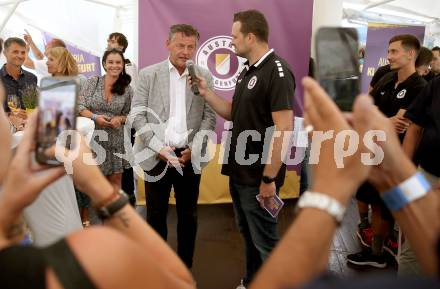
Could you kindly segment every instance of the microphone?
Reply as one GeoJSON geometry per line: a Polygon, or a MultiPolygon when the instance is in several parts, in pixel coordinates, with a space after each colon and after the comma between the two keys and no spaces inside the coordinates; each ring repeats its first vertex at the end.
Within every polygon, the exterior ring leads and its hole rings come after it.
{"type": "Polygon", "coordinates": [[[197,82],[196,74],[195,71],[194,62],[191,60],[187,60],[186,62],[186,66],[191,77],[192,81],[191,89],[192,91],[195,95],[199,95],[199,90],[196,82],[197,82]]]}

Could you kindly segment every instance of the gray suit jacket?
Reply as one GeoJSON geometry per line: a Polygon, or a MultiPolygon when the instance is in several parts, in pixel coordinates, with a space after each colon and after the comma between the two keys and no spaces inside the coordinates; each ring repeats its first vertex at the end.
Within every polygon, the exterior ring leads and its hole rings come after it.
{"type": "MultiPolygon", "coordinates": [[[[159,161],[158,153],[164,145],[166,123],[169,117],[170,104],[169,87],[170,81],[168,59],[164,61],[147,67],[140,71],[137,87],[132,102],[131,112],[129,118],[132,122],[137,134],[137,140],[134,146],[135,163],[140,165],[146,171],[153,169],[159,161]]],[[[192,150],[192,159],[194,168],[194,161],[200,157],[201,151],[206,149],[206,138],[194,140],[194,136],[200,131],[204,130],[214,131],[216,122],[216,116],[214,112],[201,96],[194,95],[187,84],[186,93],[186,112],[187,128],[190,132],[188,136],[189,145],[192,150]]],[[[206,69],[196,66],[196,73],[206,79],[209,87],[213,88],[213,82],[211,74],[206,69]]],[[[199,165],[195,165],[200,169],[208,163],[204,162],[199,165]]]]}

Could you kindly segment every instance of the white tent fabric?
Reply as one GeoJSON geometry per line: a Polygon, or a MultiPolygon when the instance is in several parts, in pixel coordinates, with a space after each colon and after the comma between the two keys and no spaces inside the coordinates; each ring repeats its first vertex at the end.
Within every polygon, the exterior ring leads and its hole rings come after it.
{"type": "Polygon", "coordinates": [[[0,25],[7,20],[6,24],[0,32],[0,37],[5,38],[12,36],[22,36],[25,29],[29,31],[34,38],[35,42],[41,41],[38,44],[42,45],[42,41],[40,31],[46,31],[87,51],[99,56],[103,53],[107,45],[106,40],[108,36],[111,32],[120,32],[126,35],[129,41],[129,46],[126,52],[127,57],[137,62],[137,0],[16,0],[0,0],[0,25]],[[19,4],[14,11],[17,2],[19,4]]]}
{"type": "MultiPolygon", "coordinates": [[[[49,32],[60,38],[72,43],[85,50],[97,55],[101,55],[106,46],[106,39],[109,33],[117,31],[125,34],[130,42],[126,53],[127,57],[137,63],[138,49],[137,43],[138,35],[137,19],[138,15],[138,0],[0,0],[0,29],[5,21],[5,26],[0,32],[0,37],[21,36],[26,28],[32,35],[38,35],[40,29],[49,32]],[[17,7],[8,19],[9,14],[18,3],[17,7]]],[[[412,24],[425,25],[427,29],[426,46],[440,45],[440,0],[343,0],[343,10],[344,19],[354,23],[364,25],[368,22],[377,22],[403,24],[412,24]]],[[[42,47],[41,35],[37,40],[42,47]]]]}
{"type": "Polygon", "coordinates": [[[344,0],[343,7],[343,12],[344,18],[350,22],[364,25],[368,22],[375,22],[399,24],[418,25],[422,25],[426,26],[425,45],[429,46],[440,45],[440,1],[430,0],[349,0],[344,0]]]}

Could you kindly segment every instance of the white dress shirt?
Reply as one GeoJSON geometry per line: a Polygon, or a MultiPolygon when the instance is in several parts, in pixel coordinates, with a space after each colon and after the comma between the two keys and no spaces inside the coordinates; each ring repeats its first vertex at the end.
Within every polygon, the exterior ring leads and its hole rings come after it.
{"type": "Polygon", "coordinates": [[[131,76],[131,82],[130,84],[134,92],[136,89],[136,88],[138,80],[138,69],[136,65],[132,62],[129,62],[131,63],[125,65],[125,69],[127,74],[131,76]]]}
{"type": "Polygon", "coordinates": [[[186,118],[186,89],[188,72],[187,68],[181,76],[178,71],[169,60],[170,83],[169,88],[170,96],[170,113],[165,132],[165,144],[177,148],[184,148],[188,143],[188,138],[186,118]]]}

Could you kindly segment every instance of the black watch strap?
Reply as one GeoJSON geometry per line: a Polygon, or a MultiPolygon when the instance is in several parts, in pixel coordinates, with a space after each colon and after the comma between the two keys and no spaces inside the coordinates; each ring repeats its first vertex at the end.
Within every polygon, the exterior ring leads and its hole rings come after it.
{"type": "Polygon", "coordinates": [[[111,217],[126,205],[129,201],[129,199],[127,195],[123,190],[119,190],[119,198],[111,203],[109,205],[98,208],[96,208],[96,212],[98,216],[101,220],[105,220],[110,218],[111,217]]]}
{"type": "Polygon", "coordinates": [[[267,176],[263,176],[262,178],[262,182],[266,184],[269,184],[275,181],[275,178],[272,178],[267,176]]]}

